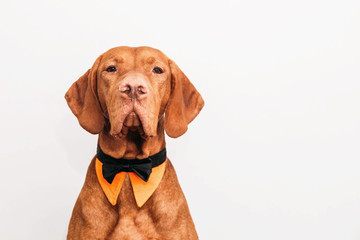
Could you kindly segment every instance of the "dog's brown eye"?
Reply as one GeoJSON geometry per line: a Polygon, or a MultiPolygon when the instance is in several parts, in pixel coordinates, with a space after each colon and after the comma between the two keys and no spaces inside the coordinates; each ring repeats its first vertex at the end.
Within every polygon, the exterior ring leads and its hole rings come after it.
{"type": "Polygon", "coordinates": [[[106,71],[109,72],[115,72],[117,70],[115,66],[111,66],[107,68],[106,71]]]}
{"type": "Polygon", "coordinates": [[[159,74],[163,73],[163,70],[161,68],[157,67],[156,66],[153,70],[154,73],[159,74]]]}

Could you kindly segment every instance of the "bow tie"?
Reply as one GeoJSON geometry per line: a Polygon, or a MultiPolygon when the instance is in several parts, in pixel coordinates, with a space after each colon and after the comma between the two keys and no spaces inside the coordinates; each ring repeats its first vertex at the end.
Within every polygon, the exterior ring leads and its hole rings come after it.
{"type": "Polygon", "coordinates": [[[103,176],[107,182],[111,184],[116,175],[121,172],[134,172],[138,176],[144,181],[147,182],[152,171],[152,168],[156,167],[162,164],[166,159],[166,148],[155,154],[144,159],[126,159],[122,158],[118,159],[112,157],[104,153],[98,145],[97,152],[97,157],[103,164],[102,168],[103,176]]]}

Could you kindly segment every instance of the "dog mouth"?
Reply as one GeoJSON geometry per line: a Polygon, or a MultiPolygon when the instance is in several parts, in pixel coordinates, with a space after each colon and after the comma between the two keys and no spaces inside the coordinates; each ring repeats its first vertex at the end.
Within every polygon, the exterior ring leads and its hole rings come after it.
{"type": "Polygon", "coordinates": [[[126,127],[132,130],[136,129],[142,126],[141,121],[138,115],[133,111],[134,112],[129,113],[126,117],[123,124],[123,127],[126,127]]]}
{"type": "Polygon", "coordinates": [[[140,137],[144,139],[148,138],[148,134],[144,131],[144,128],[141,119],[138,114],[134,111],[132,111],[126,116],[118,133],[113,133],[111,134],[115,137],[122,137],[126,136],[130,134],[131,135],[136,134],[140,135],[140,137]]]}

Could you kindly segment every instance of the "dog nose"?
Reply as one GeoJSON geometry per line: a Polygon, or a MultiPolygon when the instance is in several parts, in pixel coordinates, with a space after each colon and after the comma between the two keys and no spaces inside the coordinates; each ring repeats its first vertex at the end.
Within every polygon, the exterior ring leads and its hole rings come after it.
{"type": "Polygon", "coordinates": [[[120,85],[119,90],[122,96],[129,98],[135,99],[139,99],[144,97],[147,95],[148,89],[148,88],[145,82],[142,78],[128,76],[130,77],[126,77],[120,85]]]}

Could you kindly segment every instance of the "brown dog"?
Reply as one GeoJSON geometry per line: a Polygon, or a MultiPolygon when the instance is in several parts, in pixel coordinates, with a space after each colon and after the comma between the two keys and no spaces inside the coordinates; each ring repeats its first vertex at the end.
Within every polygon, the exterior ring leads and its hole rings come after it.
{"type": "MultiPolygon", "coordinates": [[[[117,159],[139,159],[134,161],[140,161],[158,153],[165,148],[165,140],[164,129],[170,137],[176,138],[184,134],[187,130],[187,125],[198,115],[204,104],[203,99],[188,79],[175,63],[158,50],[147,47],[132,48],[128,47],[118,47],[109,50],[97,58],[93,66],[70,87],[65,97],[70,108],[83,128],[93,134],[99,134],[98,143],[101,150],[107,155],[117,159]]],[[[184,196],[177,179],[175,171],[169,159],[157,168],[153,168],[148,182],[139,179],[134,172],[124,172],[118,173],[111,184],[119,183],[118,194],[112,199],[104,193],[104,188],[111,185],[101,175],[101,164],[95,155],[88,169],[84,185],[74,207],[68,230],[68,239],[133,239],[137,240],[148,239],[198,239],[196,231],[184,196]],[[156,185],[148,198],[142,199],[142,192],[135,194],[136,186],[146,186],[154,179],[156,185]]]]}

